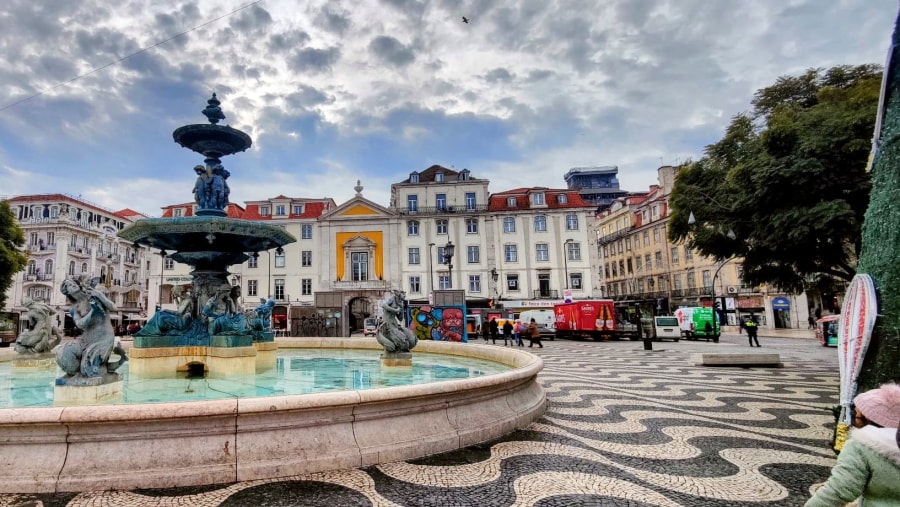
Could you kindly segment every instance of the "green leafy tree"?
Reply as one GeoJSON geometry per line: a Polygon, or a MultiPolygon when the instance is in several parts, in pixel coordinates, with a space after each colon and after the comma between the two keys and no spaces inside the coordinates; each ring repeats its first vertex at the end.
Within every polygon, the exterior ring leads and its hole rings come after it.
{"type": "Polygon", "coordinates": [[[704,255],[724,259],[734,256],[742,258],[743,280],[754,285],[769,284],[785,290],[806,290],[810,280],[850,280],[855,273],[861,242],[861,228],[871,185],[866,170],[881,83],[880,67],[872,65],[811,69],[798,77],[781,77],[771,86],[755,92],[752,111],[734,116],[721,141],[706,147],[704,158],[684,164],[678,173],[670,200],[671,211],[669,236],[672,241],[684,241],[704,255]]]}
{"type": "Polygon", "coordinates": [[[12,284],[16,273],[24,269],[28,259],[21,249],[25,243],[25,236],[23,231],[18,225],[8,202],[0,200],[0,309],[6,306],[6,291],[12,284]]]}

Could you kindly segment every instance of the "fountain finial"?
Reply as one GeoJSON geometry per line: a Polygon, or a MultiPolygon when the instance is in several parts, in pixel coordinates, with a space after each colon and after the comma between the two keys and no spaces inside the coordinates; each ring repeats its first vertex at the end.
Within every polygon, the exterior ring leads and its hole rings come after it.
{"type": "Polygon", "coordinates": [[[202,112],[208,119],[211,124],[217,124],[220,120],[224,120],[226,118],[220,107],[221,102],[217,99],[215,91],[209,100],[206,108],[202,112]]]}

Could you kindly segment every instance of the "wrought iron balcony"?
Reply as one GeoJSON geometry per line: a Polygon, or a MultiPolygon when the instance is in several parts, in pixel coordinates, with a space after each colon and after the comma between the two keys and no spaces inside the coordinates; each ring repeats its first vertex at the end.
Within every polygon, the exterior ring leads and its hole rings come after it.
{"type": "Polygon", "coordinates": [[[533,291],[533,299],[559,299],[559,292],[556,290],[551,290],[537,290],[533,291]]]}
{"type": "Polygon", "coordinates": [[[468,214],[483,213],[488,211],[488,204],[478,204],[473,206],[460,205],[446,206],[420,206],[413,209],[407,208],[396,208],[401,215],[431,215],[454,214],[468,214]]]}

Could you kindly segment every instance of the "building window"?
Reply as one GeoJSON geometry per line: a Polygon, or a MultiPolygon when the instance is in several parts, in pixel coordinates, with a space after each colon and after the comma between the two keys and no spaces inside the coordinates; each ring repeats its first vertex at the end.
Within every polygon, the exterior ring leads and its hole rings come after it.
{"type": "Polygon", "coordinates": [[[313,231],[313,226],[310,224],[303,224],[301,228],[301,239],[312,239],[313,231]]]}
{"type": "Polygon", "coordinates": [[[695,288],[696,286],[695,273],[694,271],[688,271],[687,276],[687,282],[688,288],[695,288]]]}
{"type": "Polygon", "coordinates": [[[581,261],[580,243],[575,242],[566,243],[566,253],[568,261],[581,261]]]}
{"type": "Polygon", "coordinates": [[[542,215],[538,215],[534,217],[534,230],[537,232],[546,232],[547,228],[546,216],[542,215]]]}
{"type": "Polygon", "coordinates": [[[258,296],[258,281],[256,280],[248,280],[247,285],[247,296],[258,296]]]}
{"type": "Polygon", "coordinates": [[[703,270],[702,272],[702,276],[703,286],[708,288],[713,286],[713,282],[712,284],[711,274],[709,270],[703,270]]]}
{"type": "Polygon", "coordinates": [[[545,203],[544,194],[542,193],[535,193],[531,195],[531,201],[533,205],[544,205],[545,203]]]}
{"type": "Polygon", "coordinates": [[[469,275],[469,291],[472,293],[481,293],[481,286],[480,275],[469,275]]]}
{"type": "Polygon", "coordinates": [[[279,216],[283,216],[287,213],[285,213],[286,209],[285,205],[277,205],[275,208],[275,215],[279,216]]]}
{"type": "Polygon", "coordinates": [[[312,251],[302,251],[301,254],[301,266],[304,267],[311,267],[312,265],[312,251]]]}
{"type": "Polygon", "coordinates": [[[565,194],[559,194],[558,197],[558,203],[561,204],[567,204],[568,202],[567,195],[565,194]]]}
{"type": "Polygon", "coordinates": [[[516,229],[515,224],[515,217],[505,217],[503,220],[503,233],[515,233],[516,229]]]}
{"type": "Polygon", "coordinates": [[[53,272],[53,262],[50,258],[45,261],[45,274],[50,276],[53,272]]]}
{"type": "Polygon", "coordinates": [[[659,243],[660,239],[660,228],[656,226],[653,230],[653,237],[654,243],[659,243]]]}
{"type": "Polygon", "coordinates": [[[627,271],[629,274],[633,273],[632,259],[631,258],[627,258],[629,259],[626,259],[626,263],[627,271]]]}
{"type": "Polygon", "coordinates": [[[447,264],[447,262],[444,253],[445,255],[445,247],[441,246],[437,248],[437,262],[440,264],[447,264]]]}
{"type": "Polygon", "coordinates": [[[684,247],[684,252],[685,262],[689,262],[693,260],[693,253],[691,249],[687,246],[684,247]]]}
{"type": "Polygon", "coordinates": [[[475,245],[467,246],[467,260],[469,264],[476,264],[480,262],[480,257],[479,246],[475,245]]]}
{"type": "Polygon", "coordinates": [[[260,215],[263,216],[267,216],[270,214],[269,209],[271,209],[267,206],[261,206],[260,209],[260,215]]]}
{"type": "Polygon", "coordinates": [[[517,274],[506,274],[506,285],[508,291],[512,291],[519,292],[519,279],[517,274]]]}
{"type": "Polygon", "coordinates": [[[419,236],[419,222],[415,220],[411,220],[407,222],[408,236],[419,236]]]}
{"type": "Polygon", "coordinates": [[[478,218],[467,218],[465,222],[466,222],[466,229],[467,233],[472,234],[478,234],[478,218]]]}
{"type": "Polygon", "coordinates": [[[421,293],[421,284],[419,276],[411,276],[409,279],[409,293],[421,293]]]}
{"type": "Polygon", "coordinates": [[[570,273],[570,287],[575,290],[582,290],[582,273],[570,273]]]}
{"type": "Polygon", "coordinates": [[[444,174],[443,172],[439,172],[435,174],[435,181],[438,182],[444,182],[444,174]]]}
{"type": "Polygon", "coordinates": [[[76,269],[76,265],[75,261],[70,261],[69,266],[68,274],[69,276],[73,276],[77,273],[75,271],[76,269]]]}
{"type": "Polygon", "coordinates": [[[248,259],[248,268],[257,268],[258,266],[258,254],[255,253],[250,255],[248,259]]]}
{"type": "Polygon", "coordinates": [[[351,275],[353,281],[364,281],[368,280],[368,254],[364,252],[351,252],[351,275]]]}
{"type": "Polygon", "coordinates": [[[449,275],[440,275],[438,280],[439,282],[438,286],[440,290],[447,290],[451,288],[449,275]]]}
{"type": "Polygon", "coordinates": [[[303,213],[303,206],[301,205],[294,205],[293,208],[293,214],[296,215],[302,215],[303,213]]]}
{"type": "Polygon", "coordinates": [[[470,211],[475,210],[476,206],[476,195],[473,191],[465,194],[466,209],[470,211]]]}
{"type": "Polygon", "coordinates": [[[174,268],[174,262],[172,258],[166,257],[164,260],[164,270],[173,270],[174,268]]]}
{"type": "Polygon", "coordinates": [[[48,245],[53,246],[56,244],[55,239],[55,233],[53,232],[48,232],[47,235],[48,241],[48,245]]]}
{"type": "Polygon", "coordinates": [[[504,245],[504,256],[505,262],[509,263],[513,263],[517,262],[517,245],[504,245]]]}
{"type": "Polygon", "coordinates": [[[671,260],[672,264],[678,264],[679,262],[679,251],[678,247],[671,247],[670,251],[671,253],[671,260]]]}
{"type": "Polygon", "coordinates": [[[436,222],[436,234],[443,235],[448,234],[448,221],[444,219],[437,219],[436,222]]]}
{"type": "Polygon", "coordinates": [[[445,211],[447,207],[447,203],[446,194],[440,193],[436,195],[436,207],[438,210],[445,211]]]}
{"type": "Polygon", "coordinates": [[[88,265],[87,263],[83,263],[81,268],[81,272],[82,274],[86,274],[88,271],[88,265]]]}
{"type": "Polygon", "coordinates": [[[507,200],[507,206],[510,207],[515,207],[516,205],[516,198],[514,197],[508,197],[507,200]]]}
{"type": "Polygon", "coordinates": [[[413,183],[419,183],[419,174],[417,173],[411,173],[410,178],[410,182],[413,183]]]}
{"type": "Polygon", "coordinates": [[[635,257],[635,263],[636,271],[638,271],[638,272],[642,270],[642,259],[640,256],[636,256],[638,257],[635,257]]]}
{"type": "Polygon", "coordinates": [[[549,262],[549,245],[546,243],[538,243],[535,245],[536,249],[536,260],[539,262],[549,262]]]}
{"type": "Polygon", "coordinates": [[[662,268],[663,266],[662,254],[661,251],[656,251],[655,254],[655,266],[658,268],[662,268]]]}
{"type": "Polygon", "coordinates": [[[566,216],[566,230],[578,230],[578,218],[576,214],[570,214],[566,216]]]}
{"type": "Polygon", "coordinates": [[[416,195],[409,195],[407,198],[407,203],[408,211],[411,212],[416,212],[418,209],[418,196],[416,195]]]}
{"type": "Polygon", "coordinates": [[[305,278],[301,280],[301,295],[307,296],[312,294],[312,279],[305,278]]]}
{"type": "Polygon", "coordinates": [[[645,265],[646,269],[652,269],[651,255],[649,254],[650,253],[646,254],[644,259],[645,261],[645,265]]]}
{"type": "Polygon", "coordinates": [[[646,247],[650,245],[649,232],[650,231],[644,231],[642,237],[643,235],[643,245],[646,247]]]}
{"type": "Polygon", "coordinates": [[[625,251],[630,253],[632,245],[631,238],[632,237],[627,237],[626,239],[625,237],[625,251]]]}
{"type": "Polygon", "coordinates": [[[173,210],[173,217],[182,217],[182,210],[183,209],[177,208],[173,210]]]}
{"type": "Polygon", "coordinates": [[[282,251],[280,254],[276,252],[274,259],[274,266],[277,268],[284,268],[285,266],[285,255],[282,251]]]}
{"type": "Polygon", "coordinates": [[[408,263],[411,265],[416,265],[420,264],[420,251],[418,247],[412,247],[408,249],[408,263]]]}
{"type": "Polygon", "coordinates": [[[274,279],[274,298],[277,300],[285,300],[285,279],[274,279]]]}

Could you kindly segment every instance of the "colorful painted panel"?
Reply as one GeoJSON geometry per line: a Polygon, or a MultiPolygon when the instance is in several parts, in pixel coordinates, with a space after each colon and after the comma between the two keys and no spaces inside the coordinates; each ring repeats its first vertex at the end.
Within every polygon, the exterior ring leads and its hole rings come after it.
{"type": "Polygon", "coordinates": [[[419,340],[451,341],[456,342],[468,342],[467,332],[465,326],[466,306],[448,306],[436,307],[428,305],[409,308],[409,327],[419,340]]]}

